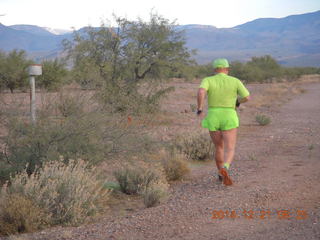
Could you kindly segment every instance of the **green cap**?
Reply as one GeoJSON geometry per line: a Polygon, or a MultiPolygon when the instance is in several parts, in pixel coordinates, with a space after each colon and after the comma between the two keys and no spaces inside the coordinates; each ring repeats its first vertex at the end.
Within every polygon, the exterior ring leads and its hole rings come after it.
{"type": "Polygon", "coordinates": [[[221,58],[214,60],[213,65],[213,66],[215,69],[218,68],[229,68],[229,64],[227,59],[221,58]]]}

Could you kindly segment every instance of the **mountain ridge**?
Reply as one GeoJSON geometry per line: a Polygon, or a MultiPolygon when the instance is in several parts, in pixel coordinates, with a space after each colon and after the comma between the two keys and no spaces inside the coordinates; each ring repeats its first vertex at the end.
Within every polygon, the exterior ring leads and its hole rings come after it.
{"type": "Polygon", "coordinates": [[[8,26],[8,27],[13,29],[22,31],[31,33],[36,35],[45,36],[53,36],[54,34],[48,31],[43,27],[41,27],[34,25],[20,24],[16,24],[18,25],[12,25],[8,26]]]}
{"type": "MultiPolygon", "coordinates": [[[[195,58],[199,64],[210,62],[213,58],[220,57],[225,57],[231,60],[248,61],[252,56],[270,55],[277,59],[281,64],[288,65],[313,66],[320,67],[320,11],[315,12],[289,16],[282,18],[261,18],[230,28],[216,28],[216,26],[195,24],[181,25],[176,26],[176,30],[183,30],[185,33],[187,47],[191,49],[197,49],[198,54],[195,58]]],[[[7,51],[17,48],[26,50],[30,55],[35,56],[39,59],[42,58],[58,56],[62,49],[61,42],[64,39],[72,39],[72,33],[67,33],[58,35],[51,32],[46,28],[30,25],[22,24],[10,26],[6,26],[0,23],[0,49],[7,51]]],[[[87,27],[84,27],[76,31],[81,32],[87,27]]]]}

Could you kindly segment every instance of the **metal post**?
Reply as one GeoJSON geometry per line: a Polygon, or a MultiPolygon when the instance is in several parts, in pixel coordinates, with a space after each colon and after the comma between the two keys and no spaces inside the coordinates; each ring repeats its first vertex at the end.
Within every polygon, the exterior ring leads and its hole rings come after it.
{"type": "Polygon", "coordinates": [[[30,104],[31,120],[34,125],[36,122],[36,101],[35,82],[35,76],[43,75],[42,74],[42,66],[39,64],[33,64],[29,66],[28,71],[30,78],[30,104]]]}
{"type": "Polygon", "coordinates": [[[34,125],[36,122],[36,103],[35,86],[35,78],[34,76],[30,76],[30,104],[31,120],[34,125]]]}

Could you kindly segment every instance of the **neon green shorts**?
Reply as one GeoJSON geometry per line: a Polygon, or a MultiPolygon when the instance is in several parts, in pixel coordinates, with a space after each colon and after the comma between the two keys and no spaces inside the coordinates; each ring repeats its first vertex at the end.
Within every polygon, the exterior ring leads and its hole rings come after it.
{"type": "Polygon", "coordinates": [[[228,130],[239,127],[239,119],[237,115],[237,113],[234,108],[210,108],[209,107],[207,116],[202,120],[202,127],[207,128],[211,131],[217,131],[222,130],[220,131],[228,130]]]}

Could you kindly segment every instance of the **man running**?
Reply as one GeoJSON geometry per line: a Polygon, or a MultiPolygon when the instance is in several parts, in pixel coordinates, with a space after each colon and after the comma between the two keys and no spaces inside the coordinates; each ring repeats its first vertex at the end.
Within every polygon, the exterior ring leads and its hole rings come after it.
{"type": "Polygon", "coordinates": [[[199,87],[197,99],[198,104],[197,115],[203,118],[204,117],[203,108],[205,95],[208,94],[208,112],[206,117],[202,121],[202,127],[208,128],[212,140],[215,146],[215,158],[219,180],[223,182],[226,185],[232,185],[232,181],[228,173],[229,169],[234,157],[237,133],[237,129],[239,126],[239,120],[235,109],[238,104],[246,102],[250,99],[249,92],[244,86],[240,80],[234,77],[229,76],[229,62],[225,59],[216,59],[213,63],[214,70],[216,74],[213,76],[207,77],[203,79],[199,87]]]}

